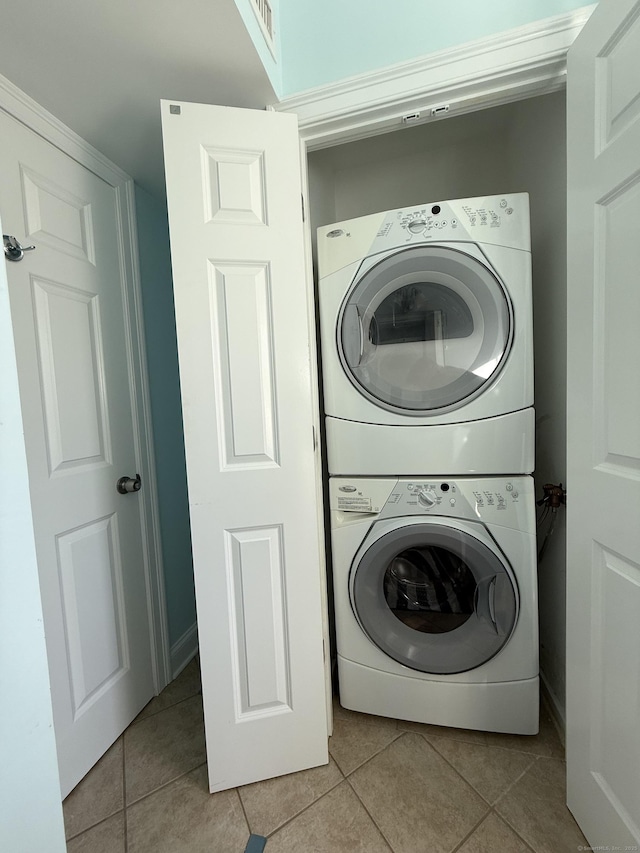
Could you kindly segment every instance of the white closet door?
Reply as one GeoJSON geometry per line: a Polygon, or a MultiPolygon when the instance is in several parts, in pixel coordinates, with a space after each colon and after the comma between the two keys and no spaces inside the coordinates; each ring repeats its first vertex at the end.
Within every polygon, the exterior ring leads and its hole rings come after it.
{"type": "Polygon", "coordinates": [[[640,0],[602,0],[568,54],[568,223],[569,255],[568,310],[568,502],[567,729],[568,804],[594,849],[637,850],[640,842],[640,531],[640,289],[640,0]]]}
{"type": "Polygon", "coordinates": [[[115,484],[120,477],[137,475],[136,420],[132,405],[132,361],[128,353],[124,262],[117,189],[4,112],[0,114],[2,146],[0,203],[6,232],[37,247],[18,262],[6,261],[22,408],[62,795],[68,794],[154,695],[150,618],[146,584],[145,521],[141,494],[118,494],[115,484]]]}
{"type": "Polygon", "coordinates": [[[210,788],[216,791],[328,762],[324,679],[319,510],[317,505],[313,394],[309,354],[309,295],[304,257],[297,120],[291,115],[163,101],[162,112],[179,353],[193,545],[210,788]]]}

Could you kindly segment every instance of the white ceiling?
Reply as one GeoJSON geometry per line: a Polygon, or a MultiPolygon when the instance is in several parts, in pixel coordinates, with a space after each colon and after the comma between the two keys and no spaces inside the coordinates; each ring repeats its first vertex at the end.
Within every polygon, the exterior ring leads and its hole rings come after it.
{"type": "Polygon", "coordinates": [[[57,3],[40,0],[23,0],[3,12],[0,27],[0,72],[12,82],[133,177],[144,188],[160,199],[164,196],[164,182],[159,102],[161,98],[257,108],[261,108],[277,99],[233,0],[187,0],[181,3],[162,0],[61,0],[57,3]]]}

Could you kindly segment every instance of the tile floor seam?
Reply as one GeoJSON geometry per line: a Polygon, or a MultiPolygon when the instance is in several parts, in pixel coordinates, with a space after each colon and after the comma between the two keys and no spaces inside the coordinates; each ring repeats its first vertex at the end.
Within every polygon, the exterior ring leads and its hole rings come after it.
{"type": "Polygon", "coordinates": [[[126,779],[126,746],[124,732],[122,738],[122,767],[123,815],[124,853],[128,853],[127,813],[126,779]]]}
{"type": "Polygon", "coordinates": [[[318,796],[310,803],[294,815],[289,818],[282,824],[273,830],[269,835],[271,835],[281,829],[287,824],[299,817],[303,812],[310,808],[345,781],[347,781],[343,774],[342,779],[339,780],[328,789],[318,796]]]}
{"type": "Polygon", "coordinates": [[[266,834],[266,839],[270,838],[275,834],[290,824],[290,823],[298,818],[313,806],[319,802],[332,791],[336,789],[341,783],[349,781],[345,778],[343,778],[325,792],[299,811],[299,812],[289,818],[283,823],[266,834]]]}
{"type": "Polygon", "coordinates": [[[108,814],[91,824],[83,828],[79,831],[67,837],[65,834],[65,839],[67,843],[77,838],[97,826],[114,817],[124,811],[124,806],[117,809],[108,814]]]}
{"type": "Polygon", "coordinates": [[[253,832],[250,822],[240,793],[240,789],[241,788],[237,787],[232,790],[234,790],[239,801],[241,810],[242,810],[245,820],[249,834],[250,836],[253,832]]]}
{"type": "Polygon", "coordinates": [[[533,767],[543,756],[534,756],[532,761],[529,764],[509,786],[500,795],[493,804],[493,807],[496,807],[510,792],[513,788],[533,767]]]}
{"type": "MultiPolygon", "coordinates": [[[[425,741],[437,754],[472,791],[485,803],[490,810],[492,809],[492,805],[481,792],[477,790],[475,786],[467,779],[462,774],[451,762],[446,756],[441,753],[433,743],[429,741],[425,735],[421,735],[425,741]]],[[[486,814],[485,814],[482,819],[486,819],[486,814]]]]}
{"type": "Polygon", "coordinates": [[[371,820],[373,822],[384,841],[390,849],[391,853],[395,853],[393,846],[366,805],[361,798],[348,777],[345,779],[358,800],[371,820]]]}
{"type": "Polygon", "coordinates": [[[344,778],[346,779],[358,770],[363,767],[405,734],[408,732],[398,731],[395,737],[383,746],[376,752],[370,756],[360,764],[352,769],[348,774],[341,770],[335,756],[329,752],[343,774],[344,778]]]}
{"type": "Polygon", "coordinates": [[[177,781],[194,772],[199,769],[208,762],[204,761],[166,782],[135,800],[130,803],[125,803],[125,808],[131,808],[177,781]]]}
{"type": "Polygon", "coordinates": [[[72,841],[74,841],[89,832],[100,826],[120,814],[125,809],[120,809],[115,812],[101,819],[95,823],[89,826],[77,833],[65,839],[66,844],[68,844],[72,841]]]}
{"type": "Polygon", "coordinates": [[[437,734],[428,733],[414,732],[419,734],[431,743],[430,739],[437,740],[454,740],[458,742],[476,746],[483,746],[483,747],[503,750],[509,752],[514,752],[523,755],[530,755],[533,759],[544,758],[556,758],[551,755],[546,755],[521,748],[501,746],[494,746],[471,739],[455,738],[437,734]]]}
{"type": "Polygon", "coordinates": [[[457,853],[473,834],[477,831],[484,821],[486,821],[490,815],[495,813],[492,807],[490,807],[488,812],[480,818],[477,822],[464,838],[459,841],[449,853],[457,853]]]}
{"type": "MultiPolygon", "coordinates": [[[[139,715],[132,722],[129,728],[138,724],[143,723],[164,712],[172,709],[183,703],[188,701],[203,693],[200,689],[191,695],[183,697],[169,704],[164,707],[149,713],[140,719],[138,719],[139,715]]],[[[140,713],[145,710],[143,708],[140,713]]]]}
{"type": "MultiPolygon", "coordinates": [[[[522,842],[532,853],[540,853],[540,851],[527,841],[521,834],[516,827],[507,816],[500,813],[497,809],[498,804],[502,801],[508,792],[504,792],[506,793],[496,801],[494,810],[498,818],[504,822],[509,828],[522,842]]],[[[543,758],[547,758],[547,756],[537,756],[536,759],[522,775],[520,776],[518,781],[520,781],[526,773],[530,771],[536,762],[543,758]]]]}
{"type": "Polygon", "coordinates": [[[532,846],[520,833],[514,825],[510,822],[508,818],[500,813],[495,809],[493,809],[496,815],[517,837],[531,853],[541,853],[538,849],[532,846]]]}

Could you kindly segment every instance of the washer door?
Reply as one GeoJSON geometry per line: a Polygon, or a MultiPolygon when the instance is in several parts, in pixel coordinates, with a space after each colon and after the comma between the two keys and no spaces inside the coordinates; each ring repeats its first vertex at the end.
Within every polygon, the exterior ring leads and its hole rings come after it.
{"type": "Polygon", "coordinates": [[[516,581],[502,554],[462,528],[434,521],[426,520],[394,528],[378,538],[355,559],[350,575],[351,603],[360,625],[371,641],[387,655],[402,664],[422,672],[438,674],[465,672],[480,666],[497,654],[509,639],[517,621],[518,597],[516,581]]]}
{"type": "Polygon", "coordinates": [[[512,307],[504,288],[487,266],[464,252],[441,246],[416,246],[393,254],[373,266],[358,279],[346,297],[338,319],[338,351],[347,376],[364,396],[384,409],[411,415],[427,415],[458,408],[477,396],[499,373],[508,354],[513,336],[512,307]]]}

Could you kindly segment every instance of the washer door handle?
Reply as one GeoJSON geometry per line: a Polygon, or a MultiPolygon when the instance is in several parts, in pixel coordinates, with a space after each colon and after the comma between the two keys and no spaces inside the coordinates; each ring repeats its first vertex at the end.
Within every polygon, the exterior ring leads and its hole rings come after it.
{"type": "Polygon", "coordinates": [[[495,605],[495,601],[497,578],[497,574],[482,580],[477,584],[474,596],[474,609],[478,617],[486,621],[490,622],[496,634],[500,633],[496,618],[495,605]]]}

